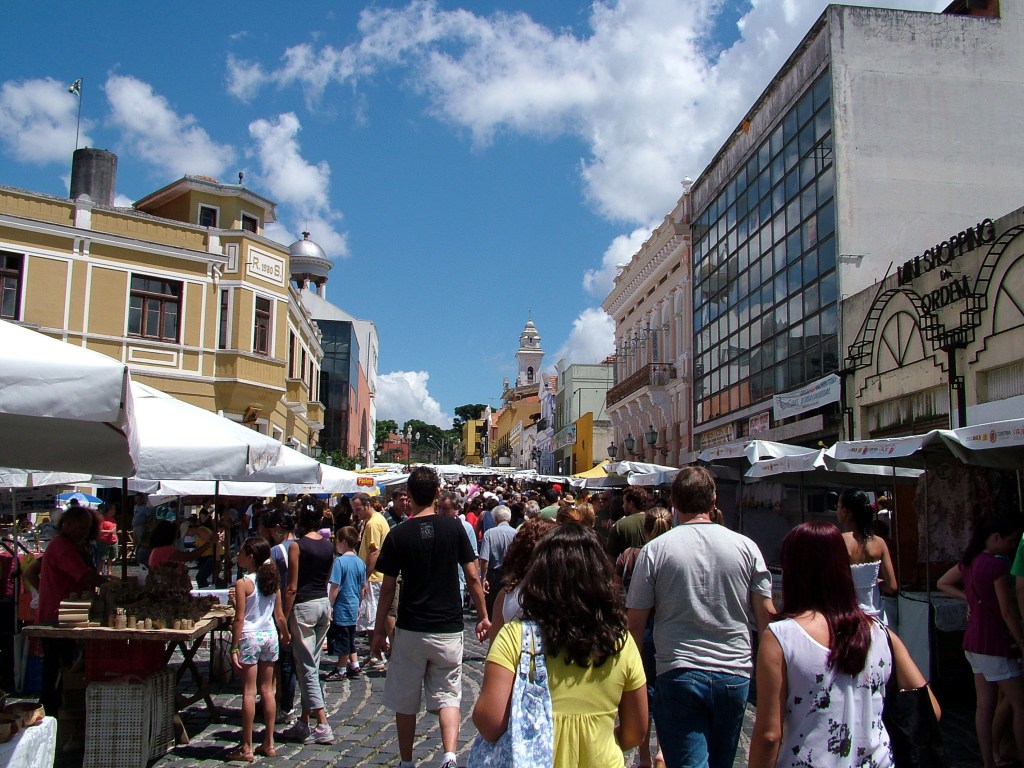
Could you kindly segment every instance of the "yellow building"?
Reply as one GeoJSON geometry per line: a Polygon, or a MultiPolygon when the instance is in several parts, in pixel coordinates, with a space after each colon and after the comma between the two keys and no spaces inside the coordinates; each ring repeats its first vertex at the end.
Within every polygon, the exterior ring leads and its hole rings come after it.
{"type": "Polygon", "coordinates": [[[275,220],[275,204],[240,185],[223,184],[205,177],[185,177],[137,201],[132,208],[113,207],[113,173],[82,173],[80,153],[92,153],[83,162],[116,163],[114,156],[97,149],[77,151],[71,189],[89,191],[73,200],[0,186],[0,316],[128,363],[135,379],[201,407],[245,423],[296,448],[308,449],[322,427],[323,409],[318,400],[321,358],[320,333],[289,281],[289,249],[263,236],[264,225],[275,220]]]}
{"type": "Polygon", "coordinates": [[[485,413],[486,418],[466,420],[462,428],[462,444],[464,448],[464,452],[461,463],[465,465],[481,465],[485,463],[482,457],[487,456],[489,424],[489,408],[485,413]]]}

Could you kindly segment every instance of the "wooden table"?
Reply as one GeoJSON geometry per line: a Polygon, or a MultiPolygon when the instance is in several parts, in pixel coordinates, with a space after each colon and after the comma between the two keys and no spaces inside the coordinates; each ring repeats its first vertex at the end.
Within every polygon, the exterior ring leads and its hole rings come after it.
{"type": "Polygon", "coordinates": [[[175,651],[180,649],[184,663],[177,669],[176,684],[180,683],[186,672],[191,675],[199,691],[191,696],[177,695],[177,707],[179,711],[188,707],[200,700],[205,701],[208,714],[214,722],[220,717],[211,696],[208,678],[204,678],[195,662],[195,656],[206,636],[216,630],[221,629],[232,621],[233,613],[230,609],[216,608],[207,613],[191,630],[159,629],[117,629],[106,627],[67,627],[40,625],[27,625],[21,631],[28,637],[81,640],[127,641],[131,640],[161,642],[166,644],[164,666],[168,664],[175,651]]]}

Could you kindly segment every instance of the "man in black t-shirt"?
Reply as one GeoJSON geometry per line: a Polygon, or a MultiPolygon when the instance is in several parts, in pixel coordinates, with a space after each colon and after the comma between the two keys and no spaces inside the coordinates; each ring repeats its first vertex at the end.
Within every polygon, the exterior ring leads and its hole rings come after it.
{"type": "Polygon", "coordinates": [[[387,615],[399,575],[402,579],[395,634],[384,692],[385,705],[396,713],[401,768],[411,767],[416,718],[420,709],[422,690],[426,691],[427,709],[439,715],[444,756],[441,768],[455,768],[460,715],[463,644],[462,602],[458,571],[461,565],[479,618],[475,630],[481,643],[490,627],[475,556],[463,524],[457,519],[435,515],[434,505],[440,488],[439,478],[432,468],[421,466],[412,470],[407,484],[413,513],[383,541],[376,568],[384,575],[370,654],[382,653],[387,641],[387,615]]]}

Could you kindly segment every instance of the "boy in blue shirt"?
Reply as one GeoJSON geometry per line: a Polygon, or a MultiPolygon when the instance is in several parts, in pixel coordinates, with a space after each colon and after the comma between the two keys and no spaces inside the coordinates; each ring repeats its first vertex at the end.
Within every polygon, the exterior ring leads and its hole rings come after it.
{"type": "Polygon", "coordinates": [[[332,620],[327,637],[329,653],[338,654],[338,660],[333,670],[324,679],[328,681],[357,677],[361,672],[355,646],[355,631],[361,592],[366,579],[366,567],[357,554],[358,534],[354,527],[346,526],[336,532],[336,547],[340,555],[335,558],[329,580],[329,597],[332,607],[332,620]]]}

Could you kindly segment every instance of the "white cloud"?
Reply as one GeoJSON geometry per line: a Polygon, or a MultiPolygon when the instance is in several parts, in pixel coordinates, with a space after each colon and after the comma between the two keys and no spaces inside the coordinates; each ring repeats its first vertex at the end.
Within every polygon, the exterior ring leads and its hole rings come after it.
{"type": "MultiPolygon", "coordinates": [[[[298,231],[309,231],[313,240],[317,242],[331,258],[348,256],[347,237],[336,230],[335,226],[342,216],[329,205],[330,167],[327,162],[311,163],[303,158],[298,138],[302,125],[294,113],[286,113],[278,116],[276,120],[259,119],[249,124],[249,132],[254,141],[254,153],[260,165],[259,180],[270,196],[282,206],[298,231]]],[[[279,240],[287,244],[299,238],[281,221],[270,235],[276,239],[283,233],[289,233],[279,240]]]]}
{"type": "MultiPolygon", "coordinates": [[[[68,164],[74,151],[79,98],[68,91],[69,85],[51,78],[26,80],[21,82],[7,81],[0,88],[0,144],[4,145],[8,154],[20,161],[41,164],[56,162],[68,164]]],[[[93,142],[88,132],[92,125],[91,121],[83,120],[79,146],[87,146],[93,142]]]]}
{"type": "MultiPolygon", "coordinates": [[[[718,15],[735,4],[714,0],[606,0],[592,4],[587,35],[546,28],[525,14],[500,12],[484,17],[463,9],[443,10],[435,0],[413,0],[401,8],[370,7],[360,14],[361,39],[344,48],[303,44],[286,49],[277,68],[266,72],[258,62],[230,62],[231,89],[250,98],[262,84],[298,85],[313,102],[334,84],[352,85],[385,69],[406,68],[410,84],[427,95],[431,112],[467,132],[479,146],[506,132],[537,136],[574,135],[589,148],[579,167],[586,195],[597,211],[609,219],[641,224],[664,215],[678,198],[681,177],[696,175],[825,7],[825,0],[752,0],[750,11],[735,23],[740,39],[725,52],[711,39],[718,15]]],[[[862,0],[874,4],[937,10],[946,0],[862,0]]]]}
{"type": "Polygon", "coordinates": [[[401,425],[410,419],[418,419],[445,429],[450,428],[452,424],[452,416],[443,412],[438,401],[431,397],[428,390],[429,373],[425,371],[397,371],[377,376],[377,420],[392,419],[401,425]]]}
{"type": "Polygon", "coordinates": [[[552,365],[564,359],[570,364],[574,363],[591,364],[600,362],[613,353],[615,349],[614,330],[614,320],[600,308],[587,308],[574,320],[572,330],[566,342],[554,355],[552,365]]]}
{"type": "Polygon", "coordinates": [[[109,121],[121,131],[123,143],[129,151],[173,177],[185,175],[206,175],[219,178],[236,156],[232,147],[215,143],[192,115],[179,116],[165,98],[155,93],[149,84],[132,77],[114,75],[109,77],[104,87],[111,109],[109,121]]]}
{"type": "Polygon", "coordinates": [[[261,66],[257,63],[241,61],[230,54],[227,61],[227,86],[228,92],[243,101],[249,102],[258,92],[266,80],[266,74],[261,66]]]}
{"type": "Polygon", "coordinates": [[[602,299],[609,294],[621,264],[628,264],[632,257],[638,252],[654,230],[655,224],[648,227],[643,227],[633,230],[630,234],[617,236],[605,251],[599,268],[586,270],[583,277],[583,287],[588,294],[597,298],[602,299]]]}

